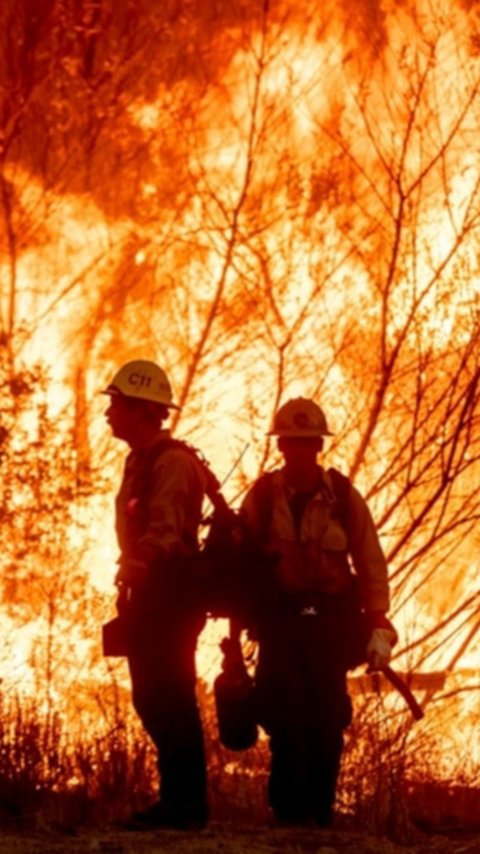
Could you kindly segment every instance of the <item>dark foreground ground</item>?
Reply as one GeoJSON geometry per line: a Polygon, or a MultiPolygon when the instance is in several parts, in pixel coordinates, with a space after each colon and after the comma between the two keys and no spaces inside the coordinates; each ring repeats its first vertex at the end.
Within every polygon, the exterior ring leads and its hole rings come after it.
{"type": "Polygon", "coordinates": [[[131,833],[119,831],[64,833],[47,830],[24,833],[0,829],[0,854],[42,854],[47,851],[56,854],[79,854],[83,852],[105,852],[109,854],[156,854],[174,852],[181,854],[270,854],[274,852],[281,854],[335,854],[340,851],[349,854],[400,854],[406,850],[420,854],[480,854],[480,834],[456,832],[450,836],[415,833],[414,837],[402,845],[383,838],[350,832],[312,830],[251,828],[222,824],[218,824],[196,834],[171,831],[155,833],[131,833]]]}

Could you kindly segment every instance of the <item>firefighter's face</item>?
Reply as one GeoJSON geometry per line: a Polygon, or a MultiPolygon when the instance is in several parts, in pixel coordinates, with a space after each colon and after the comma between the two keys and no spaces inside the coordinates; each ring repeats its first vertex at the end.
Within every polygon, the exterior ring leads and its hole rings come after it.
{"type": "Polygon", "coordinates": [[[319,437],[298,438],[296,437],[279,437],[278,442],[278,447],[284,458],[286,465],[289,467],[301,470],[315,465],[317,456],[323,447],[323,440],[319,437]]]}
{"type": "Polygon", "coordinates": [[[138,429],[138,422],[141,417],[141,412],[135,401],[121,395],[112,395],[110,397],[110,401],[105,413],[105,418],[111,429],[114,436],[127,442],[134,438],[138,429]]]}

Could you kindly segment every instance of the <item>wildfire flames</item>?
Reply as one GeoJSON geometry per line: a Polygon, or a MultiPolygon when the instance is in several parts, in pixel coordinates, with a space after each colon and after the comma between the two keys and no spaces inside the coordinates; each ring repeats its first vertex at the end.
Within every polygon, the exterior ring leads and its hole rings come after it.
{"type": "MultiPolygon", "coordinates": [[[[303,394],[321,401],[334,428],[327,461],[350,474],[367,498],[378,525],[391,569],[394,620],[402,637],[394,665],[409,675],[431,716],[418,726],[420,740],[434,730],[439,745],[455,740],[455,757],[472,750],[470,728],[478,703],[479,605],[478,572],[480,361],[479,310],[480,163],[477,140],[480,117],[480,18],[475,4],[467,2],[290,3],[260,0],[247,3],[55,2],[7,1],[0,12],[3,48],[0,61],[1,249],[2,450],[3,599],[8,643],[1,670],[6,691],[37,695],[45,713],[55,704],[84,730],[86,708],[93,714],[101,687],[114,678],[99,653],[99,625],[112,614],[116,552],[112,501],[123,460],[103,421],[100,390],[117,366],[131,358],[154,358],[166,368],[181,408],[171,427],[205,452],[234,506],[257,472],[276,463],[276,451],[266,436],[275,407],[288,396],[303,394]],[[452,708],[468,723],[452,728],[452,708]]],[[[208,682],[216,672],[222,625],[209,625],[199,652],[200,675],[208,682]]],[[[438,760],[434,774],[450,777],[456,770],[438,760]]],[[[385,698],[389,715],[399,715],[400,700],[385,698]]],[[[127,677],[120,664],[113,676],[124,687],[127,677]]]]}

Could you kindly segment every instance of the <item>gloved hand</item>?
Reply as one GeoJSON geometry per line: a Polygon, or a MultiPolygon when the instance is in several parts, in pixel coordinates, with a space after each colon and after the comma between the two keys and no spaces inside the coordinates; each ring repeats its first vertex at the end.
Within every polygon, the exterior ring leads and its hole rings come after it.
{"type": "Polygon", "coordinates": [[[118,589],[118,595],[116,601],[116,605],[117,611],[120,616],[127,613],[131,597],[132,587],[138,588],[146,579],[148,570],[146,564],[142,561],[130,558],[121,560],[120,565],[115,577],[115,583],[118,589]]]}
{"type": "Polygon", "coordinates": [[[373,628],[367,646],[367,659],[369,666],[369,671],[376,671],[384,669],[390,661],[392,648],[397,640],[397,635],[393,628],[373,628]]]}
{"type": "Polygon", "coordinates": [[[131,558],[122,558],[119,568],[115,577],[115,584],[119,587],[129,587],[135,584],[140,584],[147,579],[148,569],[146,563],[142,560],[131,558]]]}

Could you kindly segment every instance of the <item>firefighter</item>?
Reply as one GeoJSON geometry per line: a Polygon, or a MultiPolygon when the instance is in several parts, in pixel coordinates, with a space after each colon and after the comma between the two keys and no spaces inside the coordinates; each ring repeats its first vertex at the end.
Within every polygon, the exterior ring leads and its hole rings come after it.
{"type": "Polygon", "coordinates": [[[396,634],[386,615],[389,605],[387,566],[374,524],[365,500],[342,474],[317,464],[325,436],[331,435],[323,411],[311,399],[299,398],[288,401],[277,411],[270,435],[275,435],[285,465],[261,477],[247,493],[242,510],[247,529],[267,553],[262,593],[255,604],[255,630],[259,645],[257,680],[259,720],[270,738],[271,765],[268,788],[269,802],[278,823],[331,825],[337,778],[343,746],[343,731],[351,721],[352,709],[346,686],[346,671],[362,660],[360,629],[366,626],[365,655],[374,670],[387,665],[396,634]]]}
{"type": "Polygon", "coordinates": [[[119,591],[117,606],[126,628],[128,661],[134,706],[157,750],[160,779],[160,797],[149,808],[133,815],[126,827],[139,830],[162,826],[186,829],[201,829],[207,821],[206,776],[203,735],[195,691],[195,652],[198,637],[206,618],[189,575],[189,561],[198,549],[197,534],[205,488],[205,477],[197,458],[174,440],[162,425],[175,405],[167,376],[155,362],[138,359],[122,366],[104,392],[111,398],[105,416],[114,437],[126,443],[130,448],[116,502],[116,528],[120,551],[119,566],[116,581],[119,591]]]}

